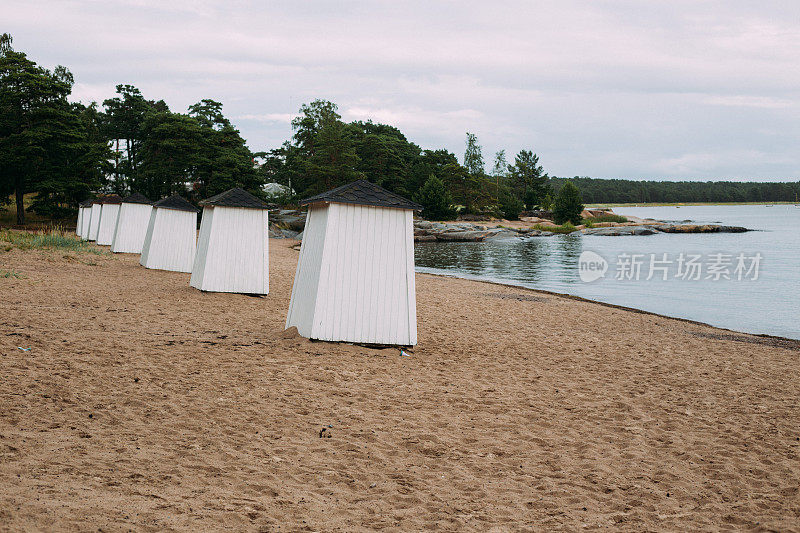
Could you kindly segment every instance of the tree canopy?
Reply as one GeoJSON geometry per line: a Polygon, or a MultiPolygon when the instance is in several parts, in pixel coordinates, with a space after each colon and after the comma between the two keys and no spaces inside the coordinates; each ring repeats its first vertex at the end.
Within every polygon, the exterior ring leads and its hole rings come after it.
{"type": "Polygon", "coordinates": [[[560,189],[554,201],[553,210],[554,223],[563,224],[569,222],[576,225],[581,223],[582,218],[581,214],[584,208],[578,188],[570,181],[566,181],[560,189]]]}
{"type": "Polygon", "coordinates": [[[12,192],[15,196],[18,224],[25,224],[24,194],[35,191],[38,195],[31,208],[50,216],[64,216],[60,209],[67,210],[89,194],[104,167],[107,148],[97,134],[96,110],[68,102],[67,97],[72,91],[73,76],[65,67],[59,66],[51,71],[28,59],[25,53],[13,50],[11,36],[5,33],[0,40],[0,197],[5,201],[12,192]]]}

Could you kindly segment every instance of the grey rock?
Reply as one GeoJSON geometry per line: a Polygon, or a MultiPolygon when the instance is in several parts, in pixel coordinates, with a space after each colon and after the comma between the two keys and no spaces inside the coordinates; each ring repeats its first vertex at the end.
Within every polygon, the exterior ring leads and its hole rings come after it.
{"type": "Polygon", "coordinates": [[[643,236],[658,233],[658,230],[648,226],[621,226],[617,227],[585,228],[582,233],[587,235],[608,236],[628,236],[632,235],[643,236]]]}
{"type": "Polygon", "coordinates": [[[282,239],[285,238],[281,230],[278,226],[273,223],[272,222],[269,227],[268,233],[270,238],[278,239],[282,239]]]}
{"type": "Polygon", "coordinates": [[[627,228],[619,227],[602,227],[600,228],[588,228],[584,230],[583,229],[583,233],[588,235],[607,236],[614,236],[627,235],[631,234],[627,228]]]}
{"type": "Polygon", "coordinates": [[[289,214],[279,214],[270,216],[270,221],[276,224],[279,224],[292,230],[298,232],[304,229],[306,218],[306,214],[299,214],[296,212],[292,212],[289,214]]]}
{"type": "Polygon", "coordinates": [[[491,230],[493,231],[488,231],[484,241],[494,242],[499,241],[506,241],[519,239],[520,237],[518,233],[514,231],[508,230],[491,230]]]}
{"type": "Polygon", "coordinates": [[[750,229],[744,227],[730,226],[720,226],[719,229],[720,232],[731,233],[739,233],[751,231],[750,229]]]}
{"type": "Polygon", "coordinates": [[[671,233],[738,233],[752,231],[744,227],[732,226],[725,226],[710,224],[695,225],[695,224],[667,224],[663,225],[655,226],[655,228],[662,232],[671,233]]]}
{"type": "Polygon", "coordinates": [[[437,240],[447,242],[475,242],[482,241],[487,236],[487,232],[469,231],[462,231],[458,232],[447,232],[436,235],[437,240]]]}

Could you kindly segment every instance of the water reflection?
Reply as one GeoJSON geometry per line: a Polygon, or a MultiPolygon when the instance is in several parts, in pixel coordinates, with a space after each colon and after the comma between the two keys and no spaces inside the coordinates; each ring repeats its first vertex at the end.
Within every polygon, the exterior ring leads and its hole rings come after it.
{"type": "Polygon", "coordinates": [[[576,273],[578,272],[577,268],[579,257],[583,250],[583,239],[578,236],[563,236],[562,238],[553,238],[554,246],[556,253],[556,258],[564,268],[558,270],[559,275],[559,279],[565,283],[575,283],[579,279],[576,273]]]}
{"type": "Polygon", "coordinates": [[[800,288],[800,232],[795,230],[800,224],[800,210],[790,206],[777,206],[767,210],[762,206],[712,206],[708,207],[682,207],[678,217],[673,208],[631,208],[630,215],[663,219],[687,218],[697,221],[720,221],[724,224],[743,226],[762,231],[725,234],[660,234],[644,237],[556,236],[481,243],[420,243],[414,247],[417,271],[449,274],[571,294],[607,302],[700,321],[739,330],[800,338],[800,300],[796,296],[800,288]],[[763,267],[758,281],[747,283],[734,281],[716,282],[705,277],[692,282],[647,280],[634,281],[616,280],[616,263],[621,254],[638,254],[646,259],[651,254],[667,254],[672,261],[682,253],[706,254],[718,252],[734,256],[739,253],[763,254],[763,267]],[[593,251],[608,261],[608,271],[604,278],[591,283],[581,283],[578,273],[578,261],[583,251],[593,251]]]}
{"type": "MultiPolygon", "coordinates": [[[[474,277],[478,276],[492,279],[513,281],[522,278],[531,284],[552,276],[554,263],[569,266],[576,266],[582,249],[582,242],[580,238],[563,236],[548,238],[531,238],[526,240],[518,239],[508,241],[481,243],[420,243],[415,248],[415,263],[420,270],[454,271],[474,277]]],[[[563,275],[563,281],[572,282],[573,269],[560,269],[559,274],[563,275]]]]}
{"type": "Polygon", "coordinates": [[[481,243],[423,243],[415,245],[415,264],[419,266],[460,271],[476,275],[486,272],[486,266],[490,260],[481,243]]]}

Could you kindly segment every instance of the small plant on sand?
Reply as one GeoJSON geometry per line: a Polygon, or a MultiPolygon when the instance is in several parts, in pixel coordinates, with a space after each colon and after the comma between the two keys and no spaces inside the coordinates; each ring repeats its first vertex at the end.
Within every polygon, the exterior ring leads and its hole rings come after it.
{"type": "Polygon", "coordinates": [[[96,266],[99,264],[91,260],[85,260],[76,255],[69,254],[65,254],[61,257],[68,261],[72,261],[80,263],[85,265],[92,266],[96,266]]]}
{"type": "Polygon", "coordinates": [[[8,245],[24,250],[36,249],[41,250],[64,250],[89,253],[100,255],[108,255],[107,251],[97,248],[58,227],[47,230],[33,232],[12,230],[0,230],[0,242],[7,243],[4,248],[9,251],[8,245]]]}
{"type": "Polygon", "coordinates": [[[8,270],[0,269],[0,278],[7,278],[24,279],[27,277],[22,274],[14,270],[8,270]]]}

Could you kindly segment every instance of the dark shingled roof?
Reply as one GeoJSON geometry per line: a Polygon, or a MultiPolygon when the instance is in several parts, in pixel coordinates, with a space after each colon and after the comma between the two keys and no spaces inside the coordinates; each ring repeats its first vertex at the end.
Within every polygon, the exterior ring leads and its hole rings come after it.
{"type": "Polygon", "coordinates": [[[225,207],[253,208],[258,209],[266,209],[267,205],[259,199],[241,188],[233,188],[226,191],[199,202],[200,205],[205,205],[225,207]]]}
{"type": "Polygon", "coordinates": [[[182,197],[177,194],[155,202],[154,207],[171,209],[184,211],[199,212],[199,210],[182,197]]]}
{"type": "Polygon", "coordinates": [[[423,210],[421,206],[366,180],[359,180],[302,200],[299,205],[305,205],[320,202],[329,202],[383,207],[412,210],[423,210]]]}
{"type": "Polygon", "coordinates": [[[101,197],[96,200],[96,203],[105,204],[118,204],[122,203],[122,198],[116,194],[111,194],[113,195],[108,195],[101,197]]]}
{"type": "Polygon", "coordinates": [[[145,196],[140,193],[133,193],[122,200],[123,203],[127,203],[144,204],[151,205],[154,203],[145,196]]]}
{"type": "Polygon", "coordinates": [[[92,205],[95,201],[94,199],[88,199],[84,201],[79,203],[79,207],[85,208],[86,207],[91,207],[92,205]]]}

